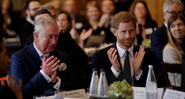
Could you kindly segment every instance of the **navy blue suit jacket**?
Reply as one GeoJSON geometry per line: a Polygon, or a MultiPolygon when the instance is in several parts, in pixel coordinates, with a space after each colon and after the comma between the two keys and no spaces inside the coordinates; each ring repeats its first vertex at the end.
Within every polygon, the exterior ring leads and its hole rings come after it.
{"type": "Polygon", "coordinates": [[[151,34],[151,45],[152,49],[155,53],[156,56],[158,60],[158,68],[159,72],[162,72],[163,70],[163,66],[161,62],[162,61],[163,61],[162,57],[163,59],[162,53],[163,49],[167,43],[168,42],[167,29],[165,25],[163,23],[163,25],[151,34]]]}
{"type": "MultiPolygon", "coordinates": [[[[122,81],[123,79],[123,73],[121,67],[120,68],[121,72],[118,77],[115,77],[112,71],[111,72],[111,67],[112,65],[108,57],[107,52],[111,47],[117,49],[116,44],[113,45],[108,47],[99,51],[98,51],[93,55],[92,60],[92,64],[91,71],[92,69],[93,68],[97,68],[99,70],[103,68],[104,70],[105,68],[105,71],[107,79],[109,85],[115,81],[122,81]]],[[[154,67],[155,74],[157,74],[157,69],[156,62],[157,60],[153,51],[146,51],[141,67],[141,68],[143,72],[139,80],[137,81],[134,75],[134,86],[140,86],[144,87],[145,86],[148,70],[148,65],[153,65],[154,67]]],[[[134,55],[136,51],[139,51],[139,47],[135,46],[134,47],[134,51],[133,49],[134,55]]],[[[120,64],[119,58],[118,56],[118,60],[120,64]]],[[[117,55],[119,55],[118,52],[117,55]]]]}
{"type": "MultiPolygon", "coordinates": [[[[22,80],[22,87],[23,97],[25,98],[29,97],[33,97],[33,95],[43,95],[45,90],[50,89],[54,88],[53,87],[50,83],[48,83],[41,73],[38,71],[40,71],[40,67],[42,64],[41,60],[38,54],[33,46],[33,44],[28,45],[30,46],[26,46],[17,52],[12,55],[11,58],[10,71],[10,75],[14,75],[16,79],[17,85],[18,83],[18,79],[21,78],[22,80]]],[[[61,79],[61,83],[60,90],[71,90],[75,89],[76,83],[74,80],[74,77],[71,64],[69,59],[68,55],[63,52],[60,51],[55,49],[51,54],[50,52],[50,56],[53,55],[59,59],[60,61],[60,63],[64,63],[68,66],[67,67],[64,71],[61,71],[57,70],[57,76],[61,79]]]]}

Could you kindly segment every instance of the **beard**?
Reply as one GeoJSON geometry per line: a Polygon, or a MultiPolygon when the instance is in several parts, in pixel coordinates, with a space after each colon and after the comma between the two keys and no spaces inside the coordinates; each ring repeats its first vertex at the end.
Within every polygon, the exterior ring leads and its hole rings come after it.
{"type": "Polygon", "coordinates": [[[34,20],[35,15],[30,14],[30,17],[33,22],[34,20]]]}

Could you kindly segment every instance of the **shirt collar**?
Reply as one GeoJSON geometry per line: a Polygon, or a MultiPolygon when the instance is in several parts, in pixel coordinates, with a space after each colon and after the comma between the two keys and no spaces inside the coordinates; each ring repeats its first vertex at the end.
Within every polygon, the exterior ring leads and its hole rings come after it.
{"type": "Polygon", "coordinates": [[[28,18],[26,18],[27,21],[33,25],[35,25],[35,22],[32,20],[28,18]]]}
{"type": "MultiPolygon", "coordinates": [[[[40,58],[43,54],[35,45],[35,43],[33,41],[33,45],[36,50],[36,51],[38,54],[40,58]]],[[[48,55],[46,56],[49,57],[49,53],[48,53],[44,55],[48,55]]]]}
{"type": "MultiPolygon", "coordinates": [[[[119,56],[122,57],[123,57],[126,51],[126,50],[122,48],[116,43],[117,48],[119,56]]],[[[133,44],[128,50],[131,56],[133,57],[134,53],[133,55],[133,46],[134,48],[133,44]]]]}
{"type": "Polygon", "coordinates": [[[164,24],[167,28],[167,25],[164,21],[164,24]]]}

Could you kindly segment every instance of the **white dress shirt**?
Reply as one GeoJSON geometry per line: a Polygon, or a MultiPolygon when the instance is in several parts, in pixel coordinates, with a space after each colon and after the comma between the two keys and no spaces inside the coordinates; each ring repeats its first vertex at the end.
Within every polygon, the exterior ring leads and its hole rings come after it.
{"type": "MultiPolygon", "coordinates": [[[[41,73],[49,84],[51,82],[51,78],[41,69],[40,71],[41,73]]],[[[52,87],[55,88],[57,90],[59,90],[61,84],[61,80],[57,75],[57,78],[58,82],[52,87]]],[[[33,45],[36,50],[36,51],[38,54],[42,62],[43,59],[40,57],[44,54],[39,50],[38,50],[33,41],[33,45]]],[[[48,56],[46,57],[49,57],[49,53],[48,53],[44,55],[48,56]]]]}
{"type": "MultiPolygon", "coordinates": [[[[134,46],[133,44],[128,50],[129,52],[129,58],[131,70],[131,82],[133,87],[134,83],[134,78],[133,80],[134,70],[132,64],[132,63],[134,56],[133,50],[134,46]]],[[[116,42],[117,49],[119,56],[118,54],[121,63],[120,66],[122,66],[122,72],[124,69],[124,62],[126,54],[126,52],[125,54],[126,50],[121,48],[121,46],[120,48],[116,42]]],[[[118,77],[121,71],[117,72],[112,65],[111,69],[113,73],[115,76],[116,77],[118,77]]],[[[139,75],[136,76],[135,74],[135,79],[138,80],[139,80],[142,74],[142,70],[139,75]]]]}
{"type": "Polygon", "coordinates": [[[25,19],[34,26],[35,24],[36,23],[32,20],[28,18],[25,19]]]}

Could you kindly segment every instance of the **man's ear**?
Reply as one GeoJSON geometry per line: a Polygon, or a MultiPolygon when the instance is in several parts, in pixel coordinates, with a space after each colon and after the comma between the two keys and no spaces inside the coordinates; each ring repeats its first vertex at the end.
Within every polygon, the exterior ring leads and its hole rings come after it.
{"type": "Polygon", "coordinates": [[[38,42],[39,42],[39,36],[37,32],[35,32],[33,33],[34,39],[35,40],[38,42]]]}
{"type": "Polygon", "coordinates": [[[29,10],[27,9],[26,8],[25,12],[28,17],[29,15],[29,10]]]}
{"type": "Polygon", "coordinates": [[[116,35],[117,37],[117,32],[116,34],[117,30],[113,28],[112,31],[115,37],[116,35]]]}

